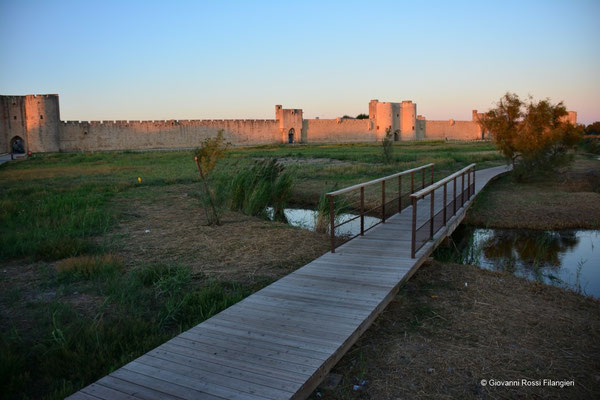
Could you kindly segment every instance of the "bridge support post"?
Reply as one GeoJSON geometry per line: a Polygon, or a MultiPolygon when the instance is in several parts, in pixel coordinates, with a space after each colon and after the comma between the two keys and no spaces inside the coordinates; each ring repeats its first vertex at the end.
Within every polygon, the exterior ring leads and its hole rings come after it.
{"type": "Polygon", "coordinates": [[[456,177],[454,177],[453,182],[453,216],[456,215],[456,211],[457,193],[457,184],[456,177]]]}
{"type": "Polygon", "coordinates": [[[361,236],[364,236],[364,186],[361,186],[360,191],[360,216],[361,232],[361,236]]]}
{"type": "Polygon", "coordinates": [[[467,192],[468,192],[467,200],[469,200],[470,199],[472,195],[471,180],[471,171],[469,171],[467,172],[468,182],[468,188],[467,192]]]}
{"type": "Polygon", "coordinates": [[[399,175],[398,178],[398,212],[399,214],[402,210],[402,175],[399,175]]]}
{"type": "Polygon", "coordinates": [[[444,183],[443,190],[443,224],[445,227],[447,220],[447,212],[446,208],[447,198],[447,183],[444,183]]]}
{"type": "Polygon", "coordinates": [[[330,215],[330,226],[331,248],[331,252],[335,254],[335,229],[334,200],[333,196],[329,195],[330,215]]]}
{"type": "Polygon", "coordinates": [[[431,199],[430,206],[430,239],[433,239],[434,231],[434,197],[435,190],[432,190],[430,194],[430,201],[431,199]]]}
{"type": "Polygon", "coordinates": [[[411,189],[410,193],[413,194],[414,192],[414,172],[411,172],[411,189]]]}
{"type": "Polygon", "coordinates": [[[422,185],[421,189],[425,188],[425,171],[423,168],[422,173],[422,185]]]}
{"type": "Polygon", "coordinates": [[[464,195],[464,176],[464,171],[461,175],[462,180],[461,187],[461,207],[463,207],[465,202],[464,195]]]}
{"type": "Polygon", "coordinates": [[[416,229],[417,207],[417,200],[413,196],[412,201],[412,213],[411,246],[411,258],[415,258],[416,240],[416,229]]]}
{"type": "Polygon", "coordinates": [[[434,182],[434,167],[432,164],[431,169],[431,184],[430,182],[431,186],[434,182]]]}
{"type": "Polygon", "coordinates": [[[385,223],[386,216],[385,213],[385,180],[383,180],[382,183],[382,206],[381,204],[382,212],[382,222],[385,223]]]}

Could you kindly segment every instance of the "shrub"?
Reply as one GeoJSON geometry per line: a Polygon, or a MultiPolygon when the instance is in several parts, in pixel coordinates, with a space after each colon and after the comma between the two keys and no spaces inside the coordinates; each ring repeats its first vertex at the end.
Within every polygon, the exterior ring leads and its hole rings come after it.
{"type": "Polygon", "coordinates": [[[213,138],[209,138],[205,139],[201,146],[196,150],[194,159],[200,174],[203,186],[204,196],[203,198],[205,202],[204,207],[208,225],[220,225],[220,221],[213,192],[211,190],[209,183],[209,176],[215,167],[218,160],[224,157],[228,146],[228,144],[223,137],[223,131],[219,129],[217,136],[213,138]],[[209,214],[207,205],[211,208],[212,214],[209,214]]]}
{"type": "Polygon", "coordinates": [[[491,133],[498,147],[508,162],[513,164],[516,178],[522,180],[537,174],[553,171],[557,167],[567,164],[572,158],[568,151],[574,148],[582,137],[583,130],[581,126],[575,126],[563,119],[568,113],[563,103],[552,104],[548,99],[536,102],[531,99],[527,102],[523,102],[516,94],[507,93],[497,104],[496,108],[488,111],[479,121],[483,129],[491,133]]]}
{"type": "Polygon", "coordinates": [[[394,135],[392,132],[391,127],[386,128],[386,134],[383,140],[382,139],[383,158],[385,163],[388,164],[392,162],[393,160],[393,145],[394,135]]]}

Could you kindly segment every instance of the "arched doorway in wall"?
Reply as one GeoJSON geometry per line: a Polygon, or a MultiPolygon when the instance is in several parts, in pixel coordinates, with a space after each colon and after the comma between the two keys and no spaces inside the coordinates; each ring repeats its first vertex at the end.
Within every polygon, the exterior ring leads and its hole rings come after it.
{"type": "Polygon", "coordinates": [[[401,139],[401,135],[400,130],[396,130],[395,132],[394,130],[394,141],[400,141],[401,139]]]}
{"type": "Polygon", "coordinates": [[[295,132],[294,128],[291,128],[288,133],[288,143],[290,143],[290,144],[295,142],[295,132]]]}
{"type": "Polygon", "coordinates": [[[23,139],[19,136],[14,136],[10,141],[10,152],[14,154],[24,154],[25,152],[25,143],[23,139]]]}

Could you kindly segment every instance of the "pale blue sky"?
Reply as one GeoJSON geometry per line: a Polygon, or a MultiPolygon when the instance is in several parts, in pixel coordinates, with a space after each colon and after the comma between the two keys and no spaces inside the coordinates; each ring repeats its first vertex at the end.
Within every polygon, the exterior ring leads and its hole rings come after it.
{"type": "Polygon", "coordinates": [[[368,112],[368,100],[376,98],[382,101],[414,100],[419,113],[430,119],[470,119],[472,109],[487,110],[507,91],[565,102],[568,108],[578,111],[580,122],[588,123],[600,119],[600,0],[521,1],[272,1],[94,1],[78,0],[66,1],[0,0],[0,94],[59,93],[62,120],[129,119],[274,118],[274,104],[304,109],[305,116],[326,118],[368,112]]]}

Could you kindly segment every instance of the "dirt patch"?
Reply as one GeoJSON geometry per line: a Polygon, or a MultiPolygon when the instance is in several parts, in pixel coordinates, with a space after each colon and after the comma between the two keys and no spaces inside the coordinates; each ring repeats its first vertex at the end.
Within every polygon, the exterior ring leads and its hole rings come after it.
{"type": "Polygon", "coordinates": [[[557,176],[531,183],[516,183],[511,176],[503,177],[489,185],[477,198],[473,206],[468,212],[465,222],[470,225],[493,228],[561,229],[575,228],[584,229],[600,229],[600,160],[584,160],[580,159],[570,168],[557,176]]]}
{"type": "Polygon", "coordinates": [[[492,272],[472,266],[433,263],[423,266],[370,328],[341,360],[332,372],[343,376],[342,383],[334,390],[318,389],[311,398],[337,399],[476,398],[594,398],[600,391],[600,302],[577,294],[508,275],[492,272]],[[500,387],[480,384],[482,379],[502,381],[550,379],[575,382],[573,387],[500,387]]]}
{"type": "Polygon", "coordinates": [[[156,189],[149,197],[121,199],[115,200],[123,218],[115,235],[120,238],[117,253],[131,264],[146,263],[176,263],[190,266],[194,272],[221,279],[250,283],[262,278],[275,279],[283,276],[326,252],[328,248],[327,237],[302,229],[233,212],[224,212],[221,226],[206,226],[205,216],[198,200],[188,194],[193,187],[185,185],[172,185],[156,189]]]}

